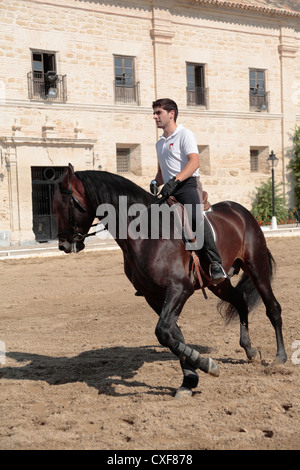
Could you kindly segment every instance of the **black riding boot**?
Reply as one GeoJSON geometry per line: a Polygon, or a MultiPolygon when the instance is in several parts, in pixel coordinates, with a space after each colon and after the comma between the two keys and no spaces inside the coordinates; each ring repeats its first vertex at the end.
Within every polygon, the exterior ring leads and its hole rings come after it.
{"type": "Polygon", "coordinates": [[[227,276],[222,266],[222,261],[218,252],[217,246],[214,241],[213,235],[211,231],[207,221],[204,216],[204,245],[200,252],[204,253],[210,265],[209,270],[210,276],[213,282],[213,284],[217,284],[225,280],[227,276]]]}

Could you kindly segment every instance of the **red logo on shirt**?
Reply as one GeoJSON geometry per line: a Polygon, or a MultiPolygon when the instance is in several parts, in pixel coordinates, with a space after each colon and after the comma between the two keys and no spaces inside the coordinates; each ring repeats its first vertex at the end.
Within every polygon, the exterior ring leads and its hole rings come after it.
{"type": "Polygon", "coordinates": [[[171,143],[169,145],[169,150],[172,150],[173,149],[173,145],[175,144],[171,143]]]}

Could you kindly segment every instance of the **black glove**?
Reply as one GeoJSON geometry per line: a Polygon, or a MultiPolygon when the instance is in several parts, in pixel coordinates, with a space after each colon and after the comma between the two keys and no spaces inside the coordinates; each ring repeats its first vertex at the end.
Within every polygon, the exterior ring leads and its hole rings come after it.
{"type": "Polygon", "coordinates": [[[150,189],[151,193],[155,195],[155,197],[158,193],[158,184],[157,179],[156,181],[155,179],[151,181],[150,185],[150,189]]]}
{"type": "Polygon", "coordinates": [[[171,196],[175,192],[177,187],[180,183],[180,180],[177,180],[175,176],[167,182],[162,188],[160,193],[162,197],[167,198],[171,196]]]}

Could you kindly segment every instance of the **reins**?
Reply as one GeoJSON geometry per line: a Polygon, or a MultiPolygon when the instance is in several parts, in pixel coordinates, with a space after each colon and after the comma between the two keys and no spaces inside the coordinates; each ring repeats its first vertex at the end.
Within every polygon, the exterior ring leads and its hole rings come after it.
{"type": "MultiPolygon", "coordinates": [[[[69,189],[62,188],[60,183],[59,185],[61,193],[69,195],[69,211],[68,218],[69,224],[72,228],[72,230],[67,230],[57,233],[57,238],[62,238],[61,235],[68,234],[72,236],[72,242],[78,242],[82,241],[86,238],[91,236],[95,236],[97,234],[107,229],[104,227],[91,233],[85,234],[81,234],[78,230],[78,228],[75,223],[74,210],[74,202],[77,206],[81,213],[87,213],[87,210],[73,194],[72,182],[71,180],[69,189]]],[[[94,224],[90,226],[95,228],[99,224],[94,224]]]]}
{"type": "MultiPolygon", "coordinates": [[[[72,230],[67,230],[56,233],[58,238],[63,238],[64,235],[71,235],[73,243],[78,242],[82,242],[86,238],[94,236],[103,231],[108,230],[104,227],[91,233],[83,234],[80,233],[77,226],[75,222],[74,209],[74,205],[75,203],[79,211],[83,213],[87,213],[87,210],[74,195],[73,192],[72,181],[70,181],[69,189],[66,189],[61,186],[61,183],[59,183],[60,193],[69,195],[69,209],[68,220],[69,224],[72,228],[72,230]]],[[[153,204],[158,204],[160,205],[168,199],[168,195],[157,199],[153,204]]],[[[90,227],[97,227],[99,224],[94,224],[90,227]]]]}

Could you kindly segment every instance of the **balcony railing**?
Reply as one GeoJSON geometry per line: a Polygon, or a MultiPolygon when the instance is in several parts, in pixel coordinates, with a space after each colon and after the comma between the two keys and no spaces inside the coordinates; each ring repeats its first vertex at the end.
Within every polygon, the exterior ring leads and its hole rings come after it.
{"type": "Polygon", "coordinates": [[[250,93],[249,97],[250,103],[250,110],[255,111],[268,111],[269,109],[269,92],[263,93],[257,93],[256,90],[251,90],[250,88],[250,93]]]}
{"type": "Polygon", "coordinates": [[[196,87],[193,89],[186,88],[187,96],[187,105],[190,106],[202,106],[206,108],[208,108],[208,88],[200,87],[196,87]]]}
{"type": "Polygon", "coordinates": [[[45,73],[41,72],[30,72],[27,74],[28,86],[28,95],[30,100],[36,100],[40,101],[43,100],[59,102],[67,102],[67,84],[66,75],[60,75],[53,71],[45,73]]]}
{"type": "Polygon", "coordinates": [[[115,99],[115,103],[120,104],[135,104],[139,105],[140,103],[140,91],[139,82],[134,83],[133,85],[123,84],[119,84],[118,82],[114,81],[115,99]]]}

